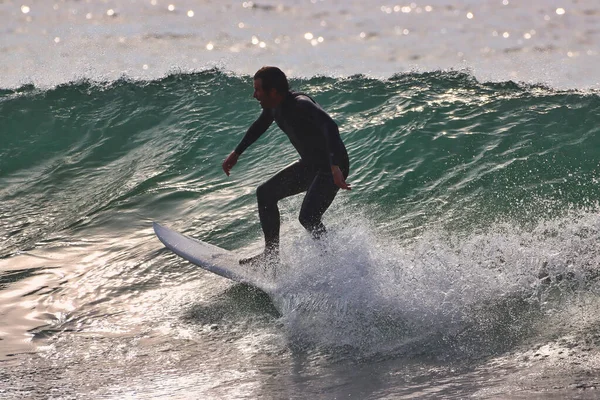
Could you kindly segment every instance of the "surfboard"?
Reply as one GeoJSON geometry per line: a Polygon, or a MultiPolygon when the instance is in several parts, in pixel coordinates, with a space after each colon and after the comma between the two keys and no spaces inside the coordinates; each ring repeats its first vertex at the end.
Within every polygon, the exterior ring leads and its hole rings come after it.
{"type": "Polygon", "coordinates": [[[272,292],[274,286],[263,275],[247,266],[241,266],[239,263],[239,257],[233,252],[205,242],[182,234],[178,232],[154,222],[153,223],[153,228],[156,235],[161,242],[170,250],[174,253],[195,265],[205,270],[220,276],[234,281],[252,286],[268,293],[272,292]]]}

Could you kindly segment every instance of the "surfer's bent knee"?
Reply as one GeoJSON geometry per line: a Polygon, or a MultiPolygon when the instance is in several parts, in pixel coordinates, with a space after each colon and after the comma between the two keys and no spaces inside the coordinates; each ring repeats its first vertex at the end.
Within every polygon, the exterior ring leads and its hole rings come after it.
{"type": "Polygon", "coordinates": [[[263,183],[257,187],[256,192],[257,199],[259,203],[259,204],[263,204],[268,203],[272,201],[272,197],[269,193],[269,191],[265,184],[263,183]]]}

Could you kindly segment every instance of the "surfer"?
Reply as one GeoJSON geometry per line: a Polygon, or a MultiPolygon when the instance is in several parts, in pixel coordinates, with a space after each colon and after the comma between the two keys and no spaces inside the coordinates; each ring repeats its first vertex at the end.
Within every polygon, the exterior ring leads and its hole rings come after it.
{"type": "Polygon", "coordinates": [[[240,155],[266,131],[274,121],[288,137],[300,156],[299,160],[286,167],[257,188],[257,196],[259,216],[265,240],[265,251],[255,256],[240,260],[240,264],[260,265],[269,262],[279,262],[280,216],[277,204],[279,200],[306,191],[299,216],[300,223],[318,240],[327,230],[321,220],[322,216],[331,204],[339,189],[351,190],[351,186],[346,182],[349,171],[349,161],[346,149],[341,139],[337,125],[315,100],[305,94],[290,91],[288,82],[284,73],[277,67],[267,66],[258,70],[254,76],[254,97],[261,105],[262,111],[259,117],[250,127],[234,151],[229,154],[222,164],[223,171],[229,176],[240,155]]]}

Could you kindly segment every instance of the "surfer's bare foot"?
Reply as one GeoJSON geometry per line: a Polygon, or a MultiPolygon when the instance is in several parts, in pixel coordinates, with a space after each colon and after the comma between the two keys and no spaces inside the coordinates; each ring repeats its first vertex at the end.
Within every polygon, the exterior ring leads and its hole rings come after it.
{"type": "Polygon", "coordinates": [[[239,265],[247,265],[252,267],[256,267],[260,266],[265,267],[270,264],[279,264],[279,253],[275,251],[266,251],[262,253],[248,258],[239,259],[239,265]]]}

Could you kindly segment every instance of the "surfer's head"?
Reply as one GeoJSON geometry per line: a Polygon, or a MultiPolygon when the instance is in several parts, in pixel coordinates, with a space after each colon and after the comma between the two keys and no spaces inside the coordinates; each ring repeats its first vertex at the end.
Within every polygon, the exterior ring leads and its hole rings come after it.
{"type": "Polygon", "coordinates": [[[257,71],[254,76],[254,93],[253,97],[257,99],[263,108],[275,108],[283,101],[289,90],[289,86],[286,75],[279,68],[271,66],[265,66],[257,71]]]}

